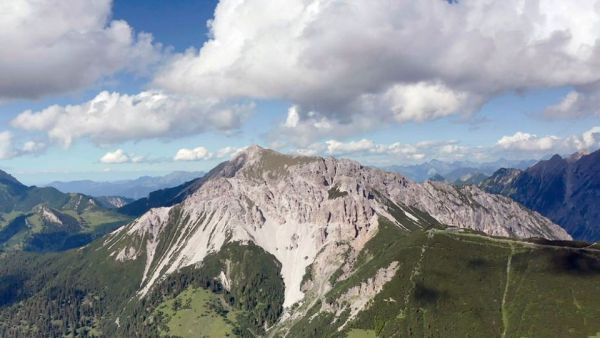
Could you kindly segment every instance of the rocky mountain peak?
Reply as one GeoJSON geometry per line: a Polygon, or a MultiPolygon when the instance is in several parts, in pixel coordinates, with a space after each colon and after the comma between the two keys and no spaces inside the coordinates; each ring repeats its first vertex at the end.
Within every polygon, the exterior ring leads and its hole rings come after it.
{"type": "MultiPolygon", "coordinates": [[[[551,158],[547,160],[547,163],[551,163],[555,164],[562,163],[566,160],[563,157],[558,154],[556,154],[551,157],[551,158]]],[[[543,160],[542,162],[544,162],[543,160]]]]}
{"type": "Polygon", "coordinates": [[[507,196],[529,208],[542,214],[568,231],[576,240],[597,241],[600,237],[600,214],[596,206],[600,200],[597,190],[600,180],[600,149],[590,154],[581,152],[571,155],[568,159],[564,159],[557,154],[548,160],[541,161],[524,171],[504,172],[499,171],[479,185],[485,190],[492,193],[497,193],[507,196]]]}
{"type": "Polygon", "coordinates": [[[270,172],[271,175],[284,174],[288,173],[290,168],[300,165],[321,160],[324,158],[284,154],[271,149],[266,149],[256,145],[252,145],[242,151],[229,161],[223,163],[219,166],[217,171],[211,177],[234,177],[238,172],[247,177],[259,177],[270,172]]]}
{"type": "Polygon", "coordinates": [[[235,156],[229,161],[237,167],[240,167],[246,164],[251,164],[259,161],[265,156],[268,151],[272,151],[264,148],[258,145],[254,144],[242,150],[235,156]]]}
{"type": "Polygon", "coordinates": [[[570,155],[567,160],[570,163],[578,161],[578,160],[587,155],[589,155],[589,152],[585,151],[579,151],[570,155]]]}
{"type": "Polygon", "coordinates": [[[248,157],[254,157],[259,156],[266,151],[268,150],[256,144],[253,144],[240,151],[238,155],[244,154],[248,157]]]}
{"type": "Polygon", "coordinates": [[[488,194],[475,187],[458,188],[439,182],[415,183],[398,174],[364,166],[352,160],[288,155],[254,145],[215,168],[179,203],[166,208],[152,209],[135,222],[112,235],[106,243],[117,257],[120,251],[137,253],[127,256],[130,260],[142,255],[147,258],[142,294],[165,275],[174,272],[181,267],[201,262],[207,254],[217,251],[228,242],[252,242],[277,258],[282,265],[281,272],[286,286],[285,305],[289,306],[303,297],[300,285],[307,266],[320,259],[318,254],[339,243],[347,243],[352,252],[358,252],[377,230],[381,216],[404,231],[446,225],[477,230],[493,235],[522,238],[530,237],[559,238],[570,238],[564,231],[538,214],[530,212],[508,198],[488,194]]]}

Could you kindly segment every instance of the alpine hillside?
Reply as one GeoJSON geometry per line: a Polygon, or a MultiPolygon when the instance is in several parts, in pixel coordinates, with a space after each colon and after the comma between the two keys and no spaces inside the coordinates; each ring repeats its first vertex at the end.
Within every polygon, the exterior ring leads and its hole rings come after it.
{"type": "Polygon", "coordinates": [[[129,217],[112,210],[103,202],[82,194],[72,193],[63,193],[54,188],[48,187],[30,187],[26,186],[7,173],[0,171],[0,248],[38,251],[61,250],[81,246],[129,221],[129,217]]]}
{"type": "Polygon", "coordinates": [[[0,258],[0,334],[33,337],[64,336],[219,336],[330,337],[419,336],[521,336],[536,333],[576,337],[600,333],[600,325],[594,320],[600,313],[596,300],[600,293],[600,258],[598,246],[570,241],[570,236],[551,221],[504,196],[489,194],[474,186],[457,187],[439,182],[415,183],[398,174],[390,173],[344,159],[292,156],[254,146],[214,169],[202,179],[167,197],[161,207],[151,208],[132,222],[85,247],[56,256],[15,253],[0,258]],[[29,270],[18,269],[15,262],[26,262],[29,270]]]}
{"type": "Polygon", "coordinates": [[[526,170],[510,169],[500,169],[489,178],[480,183],[480,187],[489,192],[508,196],[527,207],[540,213],[561,226],[576,239],[591,241],[600,241],[600,210],[596,207],[600,202],[600,150],[589,154],[578,153],[566,158],[556,155],[547,160],[539,162],[526,170]]]}
{"type": "Polygon", "coordinates": [[[289,306],[303,298],[300,285],[307,266],[314,262],[318,252],[335,242],[350,241],[358,252],[378,226],[380,216],[390,220],[396,220],[392,213],[401,213],[409,222],[397,224],[409,230],[422,223],[418,215],[425,215],[442,224],[479,231],[490,235],[519,238],[538,237],[552,239],[571,239],[566,232],[540,215],[530,211],[507,198],[486,193],[475,187],[457,188],[443,183],[431,182],[420,184],[414,183],[399,175],[363,166],[354,161],[329,158],[290,156],[253,146],[214,172],[180,203],[174,206],[152,209],[131,224],[118,230],[106,239],[106,245],[112,248],[116,259],[134,259],[143,254],[147,259],[143,279],[142,294],[146,293],[156,281],[182,267],[199,262],[210,252],[217,251],[225,243],[238,241],[255,243],[277,258],[282,265],[282,273],[286,287],[285,305],[289,306]]]}

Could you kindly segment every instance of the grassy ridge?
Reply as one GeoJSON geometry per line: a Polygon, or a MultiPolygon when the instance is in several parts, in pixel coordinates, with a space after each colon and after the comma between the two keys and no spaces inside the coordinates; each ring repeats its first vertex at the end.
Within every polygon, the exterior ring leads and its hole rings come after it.
{"type": "Polygon", "coordinates": [[[81,246],[125,223],[131,218],[115,211],[104,208],[100,202],[89,196],[76,193],[63,193],[53,187],[27,187],[5,172],[0,171],[0,250],[53,251],[59,251],[81,246]]]}
{"type": "Polygon", "coordinates": [[[351,288],[373,276],[377,270],[396,260],[400,263],[398,272],[368,306],[354,318],[349,318],[348,312],[342,312],[338,318],[331,312],[325,311],[322,303],[315,304],[307,315],[290,328],[290,337],[340,337],[373,334],[382,337],[580,337],[592,336],[600,332],[600,271],[600,253],[596,250],[586,250],[556,246],[545,246],[505,239],[494,239],[476,234],[433,229],[408,233],[383,219],[378,233],[366,246],[356,265],[355,271],[348,279],[335,283],[324,299],[325,304],[332,304],[351,288]]]}
{"type": "MultiPolygon", "coordinates": [[[[60,251],[82,246],[128,222],[131,218],[114,211],[98,206],[92,198],[79,194],[63,194],[56,191],[57,199],[45,201],[47,193],[21,201],[9,213],[0,213],[0,250],[22,250],[38,252],[53,251],[60,251]],[[54,221],[43,216],[43,208],[55,215],[59,222],[54,221]]],[[[29,188],[36,191],[47,192],[53,192],[53,189],[29,188]]]]}

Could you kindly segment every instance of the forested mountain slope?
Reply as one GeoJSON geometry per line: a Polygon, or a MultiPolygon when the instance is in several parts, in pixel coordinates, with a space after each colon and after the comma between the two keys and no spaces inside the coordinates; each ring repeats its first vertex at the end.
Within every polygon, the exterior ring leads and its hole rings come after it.
{"type": "Polygon", "coordinates": [[[60,254],[9,253],[0,258],[0,333],[11,336],[46,337],[98,335],[127,337],[220,335],[293,337],[422,336],[585,336],[600,333],[600,306],[594,299],[600,298],[600,249],[588,243],[573,242],[560,227],[506,197],[488,194],[475,187],[458,188],[442,183],[414,183],[401,176],[360,165],[352,161],[329,158],[289,156],[253,146],[230,161],[221,164],[186,193],[179,203],[151,209],[135,220],[82,249],[60,254]]]}

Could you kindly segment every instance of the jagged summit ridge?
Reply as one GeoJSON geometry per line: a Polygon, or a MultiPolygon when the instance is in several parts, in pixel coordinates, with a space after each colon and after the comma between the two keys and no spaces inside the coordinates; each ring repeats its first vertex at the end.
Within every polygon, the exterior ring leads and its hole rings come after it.
{"type": "Polygon", "coordinates": [[[600,178],[600,150],[587,154],[580,152],[564,158],[556,154],[548,160],[543,160],[523,171],[498,171],[488,179],[484,180],[479,186],[489,192],[502,194],[530,208],[539,212],[563,227],[576,239],[594,242],[600,240],[600,213],[597,207],[600,196],[598,189],[600,178]]]}
{"type": "Polygon", "coordinates": [[[106,241],[115,256],[122,260],[146,256],[146,263],[141,293],[145,294],[156,281],[184,266],[200,262],[209,252],[218,251],[224,243],[234,241],[253,242],[275,256],[282,265],[282,274],[286,286],[285,306],[289,306],[303,298],[300,286],[306,267],[317,260],[326,259],[319,254],[336,243],[346,243],[357,253],[376,231],[380,217],[385,217],[407,231],[415,227],[424,227],[433,221],[422,218],[427,214],[440,223],[482,231],[492,235],[520,237],[570,238],[563,230],[538,214],[529,211],[507,198],[488,194],[474,187],[458,188],[438,182],[419,184],[410,181],[403,176],[364,166],[357,162],[343,159],[297,156],[289,156],[271,150],[253,146],[215,168],[202,183],[180,203],[171,207],[151,210],[131,224],[112,234],[106,241]]]}

